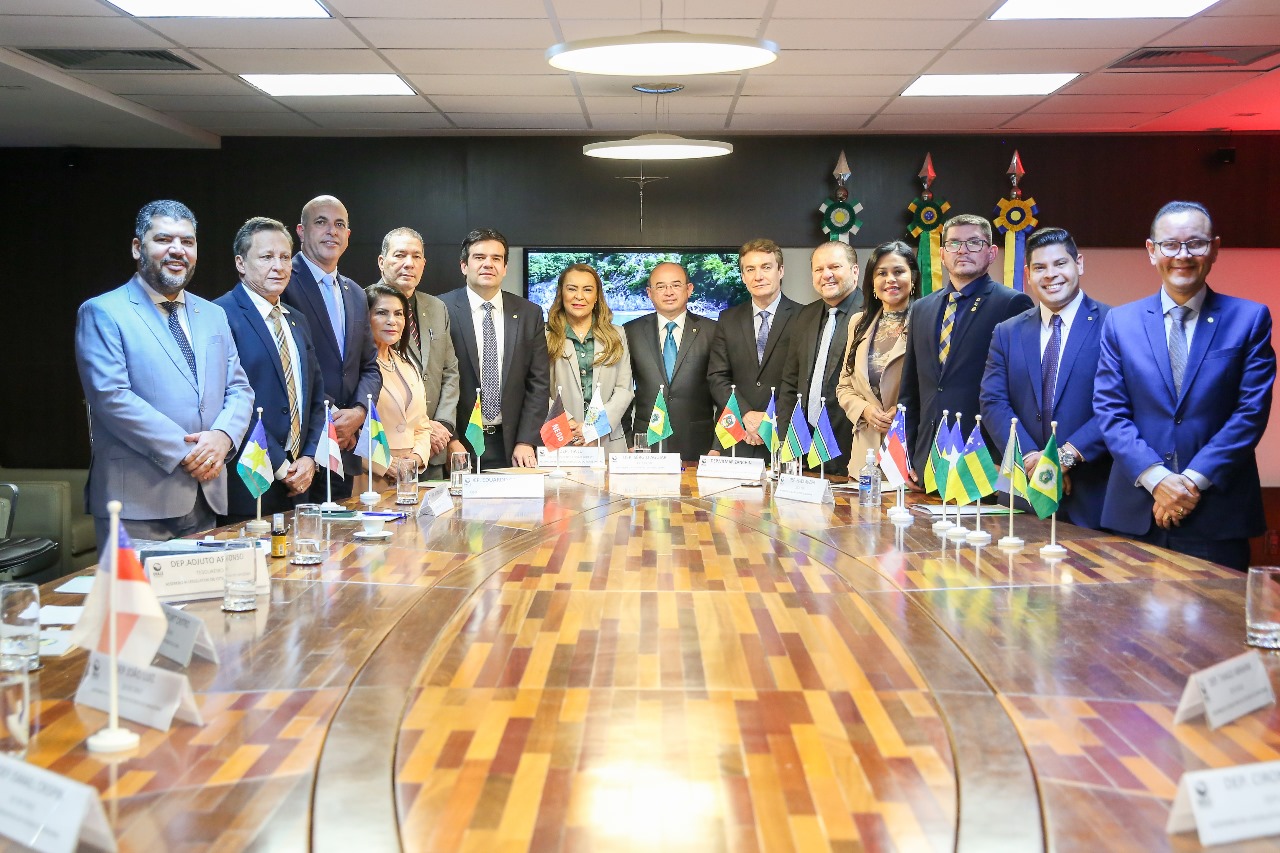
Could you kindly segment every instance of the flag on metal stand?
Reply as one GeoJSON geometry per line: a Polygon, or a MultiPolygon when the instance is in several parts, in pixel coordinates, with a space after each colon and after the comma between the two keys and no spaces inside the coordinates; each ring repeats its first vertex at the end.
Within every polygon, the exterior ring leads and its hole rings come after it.
{"type": "Polygon", "coordinates": [[[237,472],[251,495],[256,499],[261,497],[268,490],[275,479],[269,456],[267,444],[268,440],[261,417],[262,408],[258,408],[258,419],[243,448],[237,463],[237,472]]]}
{"type": "Polygon", "coordinates": [[[785,463],[803,458],[808,453],[812,446],[813,440],[808,427],[800,396],[797,394],[797,402],[788,427],[785,440],[782,444],[779,457],[780,462],[785,463]]]}
{"type": "Polygon", "coordinates": [[[905,408],[898,407],[881,447],[880,465],[887,482],[895,489],[905,486],[911,474],[905,427],[905,408]]]}
{"type": "Polygon", "coordinates": [[[550,410],[546,421],[540,430],[540,435],[546,448],[553,451],[569,444],[573,437],[572,429],[569,416],[563,404],[562,398],[559,391],[550,410]]]}
{"type": "Polygon", "coordinates": [[[742,417],[739,405],[736,398],[736,390],[731,390],[730,397],[716,424],[716,435],[722,447],[727,449],[746,439],[746,430],[742,423],[742,417]]]}
{"type": "Polygon", "coordinates": [[[812,442],[807,457],[807,463],[809,467],[823,465],[841,454],[836,437],[832,429],[824,398],[812,438],[812,442]]]}
{"type": "Polygon", "coordinates": [[[613,429],[601,398],[599,383],[596,383],[594,389],[590,406],[584,416],[584,422],[582,428],[583,444],[589,444],[610,436],[613,429]]]}
{"type": "Polygon", "coordinates": [[[658,392],[650,418],[647,434],[648,446],[653,446],[672,436],[673,432],[669,419],[667,407],[664,396],[664,386],[660,386],[658,392]]]}
{"type": "Polygon", "coordinates": [[[481,412],[481,391],[477,388],[474,406],[464,433],[465,438],[476,456],[477,474],[479,470],[479,458],[484,454],[486,445],[485,440],[486,435],[484,430],[481,412]]]}

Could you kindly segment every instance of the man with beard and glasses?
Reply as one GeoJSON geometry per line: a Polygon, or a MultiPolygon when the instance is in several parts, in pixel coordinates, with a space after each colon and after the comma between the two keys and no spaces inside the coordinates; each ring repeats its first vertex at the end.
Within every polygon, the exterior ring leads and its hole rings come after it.
{"type": "Polygon", "coordinates": [[[131,253],[138,262],[137,273],[122,286],[85,302],[78,310],[75,359],[90,412],[92,455],[85,506],[93,518],[100,553],[108,537],[108,501],[121,500],[123,525],[134,539],[166,540],[214,527],[216,514],[227,513],[227,465],[249,426],[254,399],[224,312],[219,306],[186,291],[197,262],[195,217],[186,206],[173,200],[148,202],[138,213],[131,253]]]}

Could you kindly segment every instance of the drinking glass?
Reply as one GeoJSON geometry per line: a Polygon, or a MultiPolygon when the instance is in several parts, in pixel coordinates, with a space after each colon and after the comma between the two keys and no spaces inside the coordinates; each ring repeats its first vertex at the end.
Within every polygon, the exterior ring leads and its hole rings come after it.
{"type": "Polygon", "coordinates": [[[648,436],[647,432],[641,432],[635,434],[632,448],[632,452],[637,453],[650,453],[651,449],[648,444],[648,436]]]}
{"type": "Polygon", "coordinates": [[[292,555],[289,562],[299,565],[315,565],[323,562],[324,556],[323,518],[318,504],[300,504],[295,507],[292,532],[292,555]]]}
{"type": "Polygon", "coordinates": [[[462,495],[463,476],[471,471],[471,466],[469,453],[462,451],[451,453],[450,464],[450,494],[456,496],[462,495]]]}
{"type": "Polygon", "coordinates": [[[391,460],[395,474],[396,484],[396,504],[416,504],[418,500],[418,474],[417,459],[411,456],[391,460]]]}
{"type": "Polygon", "coordinates": [[[256,555],[250,550],[253,546],[251,542],[232,541],[227,543],[227,560],[224,581],[224,597],[222,609],[229,612],[244,612],[256,609],[256,555]],[[235,559],[234,551],[248,551],[249,559],[235,559]]]}
{"type": "Polygon", "coordinates": [[[29,675],[23,658],[5,655],[0,657],[0,754],[20,759],[26,756],[30,733],[29,714],[30,700],[29,675]]]}
{"type": "Polygon", "coordinates": [[[1248,572],[1246,603],[1246,640],[1249,645],[1269,649],[1280,649],[1280,567],[1251,567],[1248,572]]]}
{"type": "Polygon", "coordinates": [[[40,603],[38,586],[34,583],[13,582],[0,585],[0,656],[24,659],[28,671],[40,668],[39,647],[40,622],[39,617],[40,603]]]}

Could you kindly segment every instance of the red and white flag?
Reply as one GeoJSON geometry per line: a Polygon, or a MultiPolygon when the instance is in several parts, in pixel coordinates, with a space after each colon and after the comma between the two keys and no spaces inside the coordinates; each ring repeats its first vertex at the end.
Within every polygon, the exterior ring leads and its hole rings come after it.
{"type": "Polygon", "coordinates": [[[341,477],[344,476],[341,451],[338,441],[336,427],[332,420],[331,410],[326,405],[326,428],[319,439],[315,455],[315,462],[341,477]]]}
{"type": "Polygon", "coordinates": [[[909,456],[906,445],[905,410],[898,407],[880,450],[880,466],[885,475],[886,483],[893,489],[897,489],[908,481],[911,471],[909,456]]]}
{"type": "Polygon", "coordinates": [[[115,587],[117,651],[119,661],[143,667],[151,664],[167,632],[167,619],[144,572],[125,530],[121,524],[118,530],[118,547],[114,556],[99,563],[93,587],[86,599],[83,612],[69,637],[73,645],[110,655],[110,595],[115,587]]]}
{"type": "Polygon", "coordinates": [[[546,448],[550,450],[557,450],[562,447],[568,445],[573,438],[573,433],[570,418],[563,404],[561,396],[558,392],[555,400],[550,410],[546,421],[540,430],[540,435],[546,448]]]}

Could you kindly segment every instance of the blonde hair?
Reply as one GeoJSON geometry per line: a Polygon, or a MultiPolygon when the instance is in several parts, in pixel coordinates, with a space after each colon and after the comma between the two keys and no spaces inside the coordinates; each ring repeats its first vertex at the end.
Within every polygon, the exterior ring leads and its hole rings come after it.
{"type": "Polygon", "coordinates": [[[574,264],[563,271],[558,278],[556,295],[549,311],[547,326],[547,342],[549,358],[553,362],[562,355],[567,335],[567,324],[563,293],[566,278],[570,272],[585,272],[593,276],[597,289],[597,298],[592,313],[592,336],[604,347],[592,364],[606,366],[618,363],[623,355],[623,344],[621,335],[612,322],[612,312],[604,296],[602,282],[597,271],[588,264],[574,264]]]}

